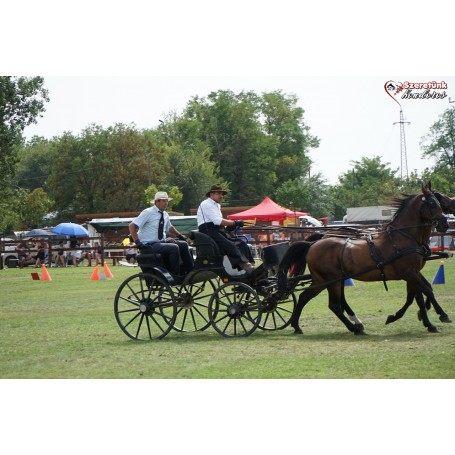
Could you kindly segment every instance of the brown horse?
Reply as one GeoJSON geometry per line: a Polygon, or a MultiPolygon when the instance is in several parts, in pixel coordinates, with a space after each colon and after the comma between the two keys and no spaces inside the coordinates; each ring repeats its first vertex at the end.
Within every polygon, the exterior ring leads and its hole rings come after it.
{"type": "Polygon", "coordinates": [[[383,231],[364,239],[354,238],[326,237],[316,242],[297,242],[292,244],[281,262],[279,269],[279,285],[282,292],[288,288],[287,275],[289,269],[293,269],[291,276],[296,276],[308,265],[311,276],[311,285],[301,293],[291,318],[291,325],[297,334],[302,332],[298,322],[304,306],[324,289],[329,291],[329,307],[351,332],[358,334],[364,334],[364,326],[347,304],[344,294],[344,279],[351,278],[362,281],[383,281],[386,287],[387,280],[405,280],[414,289],[418,291],[415,296],[421,312],[423,324],[430,332],[437,331],[428,319],[422,295],[428,296],[432,294],[432,290],[421,277],[420,271],[424,264],[424,258],[430,254],[426,240],[434,226],[439,232],[445,232],[449,228],[440,205],[428,186],[422,187],[422,193],[395,200],[397,211],[383,231]],[[345,309],[353,323],[344,315],[345,309]]]}
{"type": "MultiPolygon", "coordinates": [[[[407,309],[416,298],[416,290],[410,288],[409,283],[407,286],[407,298],[404,306],[393,315],[389,315],[385,323],[387,324],[394,322],[404,316],[407,309]]],[[[440,204],[442,209],[445,214],[455,214],[455,198],[451,198],[436,191],[432,191],[440,204]]],[[[425,302],[425,306],[428,311],[432,305],[438,315],[441,322],[448,323],[452,322],[449,317],[444,311],[435,298],[434,294],[427,297],[425,302]]],[[[427,286],[431,288],[431,284],[422,276],[420,277],[426,281],[427,286]]],[[[418,316],[420,320],[422,317],[419,309],[418,316]]],[[[431,190],[431,183],[429,183],[429,187],[431,190]]]]}

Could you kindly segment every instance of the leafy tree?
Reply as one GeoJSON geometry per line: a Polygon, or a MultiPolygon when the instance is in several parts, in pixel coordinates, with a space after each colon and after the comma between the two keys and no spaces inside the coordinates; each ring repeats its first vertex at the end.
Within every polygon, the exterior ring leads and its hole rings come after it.
{"type": "Polygon", "coordinates": [[[297,178],[305,174],[310,162],[307,153],[310,147],[317,146],[318,140],[309,135],[309,131],[303,121],[303,109],[296,107],[297,99],[293,97],[287,97],[280,92],[274,92],[260,96],[252,92],[242,92],[237,95],[230,91],[211,92],[206,98],[193,98],[188,104],[182,117],[193,122],[192,136],[186,138],[186,142],[193,143],[197,139],[207,144],[211,152],[211,157],[222,180],[229,182],[231,186],[231,202],[236,205],[257,203],[266,195],[274,196],[275,188],[280,187],[285,181],[297,178]]]}
{"type": "Polygon", "coordinates": [[[305,124],[303,116],[305,112],[303,108],[297,106],[298,98],[294,95],[285,95],[280,91],[273,91],[275,92],[263,93],[261,101],[261,112],[264,119],[263,123],[266,134],[276,138],[278,146],[277,165],[276,171],[278,182],[299,178],[307,174],[311,161],[307,154],[310,148],[317,148],[319,145],[319,139],[310,135],[310,128],[305,124]]]}
{"type": "Polygon", "coordinates": [[[169,165],[173,171],[167,175],[168,185],[175,186],[179,188],[183,196],[180,203],[172,205],[173,209],[189,214],[191,208],[195,208],[205,196],[207,189],[215,182],[222,183],[223,187],[230,187],[219,176],[217,165],[212,159],[211,149],[200,137],[201,122],[196,118],[179,117],[172,112],[162,123],[158,130],[163,142],[166,146],[166,154],[169,165]]]}
{"type": "Polygon", "coordinates": [[[27,194],[27,197],[20,206],[20,213],[22,225],[30,229],[37,228],[42,226],[44,216],[48,213],[52,205],[52,203],[45,191],[41,188],[37,188],[27,194]]]}
{"type": "Polygon", "coordinates": [[[310,199],[310,192],[307,185],[303,180],[299,179],[286,181],[276,192],[276,202],[281,205],[292,210],[301,211],[308,206],[310,199]]]}
{"type": "Polygon", "coordinates": [[[19,160],[17,168],[17,182],[19,186],[30,191],[36,188],[45,188],[47,179],[51,173],[53,162],[53,143],[47,139],[35,136],[31,140],[28,144],[21,146],[18,151],[18,156],[19,160]]]}
{"type": "Polygon", "coordinates": [[[36,123],[36,119],[44,112],[44,103],[49,100],[47,91],[43,86],[44,81],[42,77],[20,77],[0,76],[0,170],[0,187],[2,187],[6,179],[10,176],[14,176],[17,159],[14,146],[19,144],[22,139],[22,132],[24,128],[32,123],[36,123]]]}
{"type": "Polygon", "coordinates": [[[440,117],[431,127],[429,133],[421,139],[422,157],[430,157],[437,160],[432,170],[427,169],[424,174],[433,181],[433,186],[441,191],[445,191],[452,195],[455,191],[455,109],[449,108],[440,117]]]}
{"type": "Polygon", "coordinates": [[[401,182],[397,175],[397,170],[392,170],[387,166],[391,163],[381,163],[381,157],[377,156],[372,158],[363,157],[360,161],[353,161],[353,170],[342,174],[337,178],[339,182],[333,190],[334,204],[333,214],[336,218],[340,219],[345,215],[347,207],[355,207],[381,205],[387,205],[390,201],[390,197],[399,195],[401,182]]]}
{"type": "Polygon", "coordinates": [[[116,212],[140,210],[145,207],[144,192],[148,185],[149,175],[153,174],[153,181],[159,185],[165,181],[170,169],[164,156],[164,152],[153,132],[147,130],[140,132],[135,127],[118,124],[106,129],[96,125],[90,125],[78,136],[68,133],[57,139],[53,147],[54,152],[52,171],[47,183],[50,194],[55,201],[55,208],[68,216],[78,213],[116,212]]]}
{"type": "Polygon", "coordinates": [[[159,189],[153,184],[148,187],[144,191],[146,203],[147,206],[152,206],[156,192],[161,191],[165,191],[172,200],[168,203],[168,210],[173,210],[173,207],[179,204],[182,199],[182,194],[179,190],[178,187],[165,185],[160,186],[159,189]]]}

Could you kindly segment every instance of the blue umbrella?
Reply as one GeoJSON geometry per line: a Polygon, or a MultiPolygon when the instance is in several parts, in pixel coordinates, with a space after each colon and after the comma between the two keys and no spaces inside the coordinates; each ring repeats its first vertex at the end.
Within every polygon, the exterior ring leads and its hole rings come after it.
{"type": "Polygon", "coordinates": [[[32,229],[25,235],[28,237],[49,237],[54,235],[52,234],[47,231],[43,229],[32,229]]]}
{"type": "Polygon", "coordinates": [[[89,232],[82,226],[77,224],[71,223],[60,223],[51,230],[52,233],[63,235],[81,237],[89,237],[89,232]]]}

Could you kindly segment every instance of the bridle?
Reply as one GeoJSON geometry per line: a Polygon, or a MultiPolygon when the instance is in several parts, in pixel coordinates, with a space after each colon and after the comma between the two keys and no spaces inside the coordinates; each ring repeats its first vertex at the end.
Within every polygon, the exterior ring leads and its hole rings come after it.
{"type": "Polygon", "coordinates": [[[420,216],[422,220],[424,217],[424,210],[428,210],[429,214],[429,221],[419,224],[399,227],[393,226],[393,221],[387,226],[386,230],[389,234],[389,236],[394,232],[399,232],[410,239],[412,237],[405,232],[408,229],[425,227],[429,228],[436,229],[440,232],[444,232],[448,229],[447,218],[443,215],[435,214],[436,210],[442,212],[441,206],[438,200],[433,193],[428,193],[421,196],[423,203],[420,207],[420,216]]]}

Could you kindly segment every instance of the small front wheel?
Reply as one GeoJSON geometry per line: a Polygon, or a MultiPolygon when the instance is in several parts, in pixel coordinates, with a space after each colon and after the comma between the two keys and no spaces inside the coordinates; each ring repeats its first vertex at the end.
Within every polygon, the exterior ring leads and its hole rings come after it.
{"type": "Polygon", "coordinates": [[[293,292],[278,300],[277,294],[275,293],[265,296],[262,302],[263,312],[263,316],[259,328],[268,331],[281,330],[289,326],[294,309],[297,303],[297,296],[293,292]]]}
{"type": "Polygon", "coordinates": [[[152,340],[164,338],[173,327],[176,317],[176,307],[174,294],[171,287],[160,277],[153,274],[145,273],[139,273],[128,278],[121,284],[116,294],[114,302],[114,311],[117,322],[123,332],[129,337],[136,340],[152,340]]]}
{"type": "Polygon", "coordinates": [[[210,322],[208,312],[209,301],[216,288],[214,280],[209,280],[205,281],[187,284],[181,287],[176,297],[177,313],[176,320],[174,324],[174,329],[178,331],[187,332],[203,331],[210,326],[210,322]]]}
{"type": "Polygon", "coordinates": [[[258,296],[254,289],[244,283],[227,283],[218,288],[211,298],[209,305],[209,315],[211,323],[217,332],[226,337],[248,336],[255,331],[259,324],[261,319],[262,309],[260,301],[258,296]]]}

